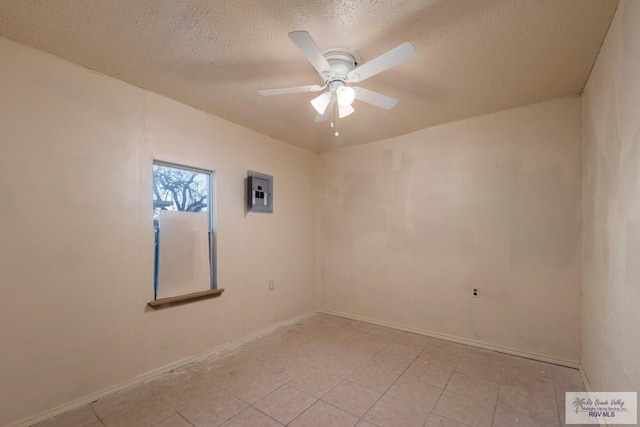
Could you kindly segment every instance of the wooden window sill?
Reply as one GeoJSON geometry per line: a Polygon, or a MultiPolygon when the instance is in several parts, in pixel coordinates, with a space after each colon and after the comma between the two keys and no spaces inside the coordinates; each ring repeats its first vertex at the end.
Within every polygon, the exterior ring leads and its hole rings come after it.
{"type": "Polygon", "coordinates": [[[194,300],[207,298],[214,297],[221,295],[224,289],[211,289],[205,291],[197,292],[188,294],[165,298],[150,301],[146,304],[153,308],[166,305],[173,304],[182,303],[194,300]]]}

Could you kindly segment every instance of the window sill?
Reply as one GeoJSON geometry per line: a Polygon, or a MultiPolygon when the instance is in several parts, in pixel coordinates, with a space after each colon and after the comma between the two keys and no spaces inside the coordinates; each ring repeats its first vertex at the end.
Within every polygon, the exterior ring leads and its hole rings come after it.
{"type": "Polygon", "coordinates": [[[153,308],[166,305],[183,303],[199,299],[214,297],[221,295],[224,289],[212,289],[209,290],[182,295],[149,301],[147,305],[153,308]]]}

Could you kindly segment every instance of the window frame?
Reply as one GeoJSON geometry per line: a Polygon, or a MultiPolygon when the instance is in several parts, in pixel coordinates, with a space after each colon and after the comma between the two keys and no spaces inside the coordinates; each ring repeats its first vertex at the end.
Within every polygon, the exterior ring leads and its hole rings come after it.
{"type": "MultiPolygon", "coordinates": [[[[207,194],[207,205],[209,248],[210,282],[210,290],[218,290],[217,277],[217,204],[213,203],[217,200],[216,193],[216,171],[212,170],[154,159],[152,163],[151,173],[152,177],[152,195],[151,200],[153,213],[154,209],[153,204],[154,198],[153,189],[155,185],[155,179],[154,166],[164,167],[183,170],[206,175],[208,176],[207,194]]],[[[158,281],[159,251],[159,229],[153,224],[154,234],[154,301],[157,301],[158,281]]]]}

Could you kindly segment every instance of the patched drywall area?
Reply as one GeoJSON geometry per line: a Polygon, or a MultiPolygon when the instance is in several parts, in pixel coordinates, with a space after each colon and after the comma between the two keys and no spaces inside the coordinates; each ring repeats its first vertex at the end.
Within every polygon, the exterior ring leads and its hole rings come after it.
{"type": "Polygon", "coordinates": [[[341,149],[322,155],[322,308],[339,312],[574,363],[580,360],[580,99],[573,96],[447,124],[366,146],[341,149]],[[479,298],[472,298],[473,287],[479,288],[479,298]]]}
{"type": "Polygon", "coordinates": [[[314,309],[317,256],[314,235],[317,226],[316,199],[318,158],[316,154],[288,145],[229,122],[0,37],[0,260],[2,303],[0,314],[0,426],[38,415],[131,380],[144,373],[216,347],[314,309]],[[153,297],[152,159],[215,170],[217,183],[218,285],[226,290],[221,297],[153,311],[145,306],[153,297]],[[245,214],[245,179],[248,168],[275,176],[275,212],[271,214],[245,214]],[[269,280],[275,280],[276,290],[268,291],[269,280]]]}
{"type": "Polygon", "coordinates": [[[640,2],[626,1],[621,2],[587,84],[582,98],[583,146],[583,228],[582,365],[593,389],[599,391],[640,391],[640,119],[640,2]]]}

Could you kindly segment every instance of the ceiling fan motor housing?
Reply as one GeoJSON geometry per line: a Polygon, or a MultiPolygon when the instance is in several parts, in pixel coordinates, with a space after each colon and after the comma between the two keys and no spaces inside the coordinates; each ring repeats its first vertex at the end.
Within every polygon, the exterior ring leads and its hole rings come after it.
{"type": "Polygon", "coordinates": [[[332,71],[330,75],[325,76],[327,84],[330,90],[334,90],[343,85],[347,79],[347,76],[349,72],[356,68],[360,60],[360,59],[356,53],[346,49],[331,49],[323,53],[323,54],[331,66],[332,71]]]}

